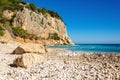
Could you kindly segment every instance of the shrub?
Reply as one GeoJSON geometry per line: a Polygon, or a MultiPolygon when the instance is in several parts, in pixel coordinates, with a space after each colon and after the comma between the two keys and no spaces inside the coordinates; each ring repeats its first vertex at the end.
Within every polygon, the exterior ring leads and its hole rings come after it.
{"type": "Polygon", "coordinates": [[[2,12],[0,12],[0,18],[2,18],[2,12]]]}
{"type": "Polygon", "coordinates": [[[10,2],[15,3],[21,3],[23,1],[21,0],[10,0],[10,2]]]}
{"type": "Polygon", "coordinates": [[[4,34],[4,30],[1,26],[0,28],[0,36],[3,36],[4,34]]]}
{"type": "Polygon", "coordinates": [[[38,12],[43,14],[44,16],[48,11],[44,8],[40,8],[39,7],[38,12]]]}
{"type": "Polygon", "coordinates": [[[0,24],[1,23],[5,24],[6,22],[10,22],[10,20],[5,18],[1,18],[0,20],[0,24]]]}
{"type": "Polygon", "coordinates": [[[48,9],[48,13],[52,16],[50,17],[55,17],[55,18],[59,19],[63,20],[62,19],[59,15],[59,14],[53,11],[49,10],[48,9]]]}
{"type": "Polygon", "coordinates": [[[59,14],[51,10],[48,10],[44,8],[40,8],[39,7],[38,12],[43,14],[44,16],[46,13],[50,14],[51,17],[54,17],[63,21],[59,14]]]}
{"type": "Polygon", "coordinates": [[[36,35],[35,40],[40,40],[41,38],[37,36],[36,35]]]}
{"type": "Polygon", "coordinates": [[[15,36],[18,36],[22,38],[27,38],[27,34],[28,35],[26,31],[20,27],[13,27],[12,29],[15,36]]]}
{"type": "Polygon", "coordinates": [[[60,40],[60,38],[57,33],[52,33],[54,34],[50,34],[50,38],[56,40],[60,40]]]}
{"type": "Polygon", "coordinates": [[[39,40],[41,38],[36,36],[37,35],[32,34],[28,34],[26,30],[25,30],[20,27],[14,27],[12,28],[13,32],[14,35],[25,39],[26,38],[30,39],[31,40],[36,39],[34,40],[39,40]]]}
{"type": "Polygon", "coordinates": [[[37,10],[36,6],[32,3],[31,2],[30,7],[32,11],[36,11],[37,10]]]}
{"type": "Polygon", "coordinates": [[[4,10],[8,9],[11,10],[19,10],[23,9],[23,6],[16,4],[10,4],[5,6],[4,5],[4,10]]]}
{"type": "Polygon", "coordinates": [[[28,4],[26,2],[22,1],[21,3],[25,5],[28,4]]]}
{"type": "Polygon", "coordinates": [[[33,34],[28,34],[28,39],[32,40],[35,39],[36,36],[33,34]]]}
{"type": "Polygon", "coordinates": [[[27,38],[31,40],[35,39],[36,40],[40,40],[40,37],[36,36],[38,35],[33,34],[29,34],[28,33],[27,38]]]}
{"type": "Polygon", "coordinates": [[[23,1],[21,0],[1,0],[0,3],[0,11],[7,10],[5,9],[14,10],[21,10],[23,7],[17,3],[19,3],[23,1]]]}

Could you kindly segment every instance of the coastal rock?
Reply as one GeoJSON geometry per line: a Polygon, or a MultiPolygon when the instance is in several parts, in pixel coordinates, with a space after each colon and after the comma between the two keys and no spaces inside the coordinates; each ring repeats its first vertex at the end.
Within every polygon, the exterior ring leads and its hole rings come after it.
{"type": "Polygon", "coordinates": [[[17,54],[30,53],[45,53],[46,51],[43,45],[38,44],[34,43],[24,43],[22,44],[16,48],[13,52],[13,54],[17,54]]]}
{"type": "Polygon", "coordinates": [[[3,17],[8,19],[12,19],[12,17],[13,17],[15,13],[13,11],[9,10],[5,10],[4,12],[3,10],[3,17]]]}
{"type": "Polygon", "coordinates": [[[42,56],[37,54],[31,53],[26,53],[22,55],[13,61],[13,63],[14,65],[26,68],[28,68],[36,64],[36,63],[45,61],[45,58],[42,56]]]}
{"type": "Polygon", "coordinates": [[[44,39],[45,39],[45,40],[50,38],[50,34],[57,33],[60,38],[60,40],[55,40],[57,41],[52,44],[62,44],[71,45],[73,44],[70,38],[68,37],[66,29],[66,25],[64,23],[61,19],[58,19],[54,17],[51,17],[50,14],[46,13],[44,16],[42,13],[37,13],[26,8],[25,8],[22,10],[17,12],[15,17],[14,18],[13,22],[13,26],[16,26],[21,27],[26,30],[29,34],[33,34],[38,36],[44,39]]]}

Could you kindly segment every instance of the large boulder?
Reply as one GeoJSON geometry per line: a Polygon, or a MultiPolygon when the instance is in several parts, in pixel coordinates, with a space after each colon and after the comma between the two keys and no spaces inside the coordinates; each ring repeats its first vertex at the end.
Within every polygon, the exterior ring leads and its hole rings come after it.
{"type": "Polygon", "coordinates": [[[46,50],[43,45],[38,44],[34,43],[24,43],[22,44],[16,48],[13,52],[13,54],[17,54],[30,53],[46,53],[46,50]]]}
{"type": "Polygon", "coordinates": [[[13,64],[17,66],[24,67],[22,68],[27,68],[31,67],[36,64],[40,62],[46,61],[46,60],[42,55],[31,53],[26,53],[20,56],[16,59],[13,61],[13,64]]]}

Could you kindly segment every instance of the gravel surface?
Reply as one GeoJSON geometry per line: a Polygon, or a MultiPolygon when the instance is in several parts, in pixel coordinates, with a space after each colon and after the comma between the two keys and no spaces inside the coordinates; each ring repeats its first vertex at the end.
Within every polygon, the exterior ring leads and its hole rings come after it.
{"type": "Polygon", "coordinates": [[[21,68],[20,67],[8,69],[5,71],[0,71],[0,78],[3,80],[118,80],[120,79],[120,75],[117,73],[114,72],[116,71],[111,71],[111,69],[105,68],[101,65],[100,64],[96,65],[92,66],[94,65],[89,65],[77,64],[73,64],[70,62],[65,63],[61,61],[56,61],[50,60],[48,61],[43,63],[39,63],[31,68],[27,69],[21,68]]]}
{"type": "Polygon", "coordinates": [[[113,54],[115,55],[107,54],[109,55],[101,54],[86,54],[82,53],[81,56],[79,52],[79,54],[77,53],[68,52],[68,54],[64,53],[66,54],[59,52],[61,53],[56,54],[56,57],[62,57],[61,59],[65,57],[68,60],[62,60],[58,59],[52,60],[54,59],[49,59],[48,61],[39,63],[30,68],[27,69],[19,67],[13,67],[12,63],[15,58],[19,56],[17,55],[6,54],[6,52],[4,52],[8,50],[11,51],[16,47],[14,46],[7,46],[7,48],[0,45],[0,80],[120,80],[120,54],[113,54]],[[80,60],[76,63],[72,63],[70,59],[69,61],[69,57],[72,58],[76,58],[76,56],[80,60]],[[78,57],[77,54],[79,55],[78,57]]]}

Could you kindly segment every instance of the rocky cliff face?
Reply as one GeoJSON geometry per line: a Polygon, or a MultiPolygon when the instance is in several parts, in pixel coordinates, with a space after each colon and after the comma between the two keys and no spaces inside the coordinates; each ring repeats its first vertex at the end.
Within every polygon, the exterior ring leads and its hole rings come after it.
{"type": "Polygon", "coordinates": [[[66,45],[71,44],[69,45],[73,44],[71,40],[68,36],[66,31],[66,27],[63,21],[59,19],[52,17],[48,14],[44,15],[41,13],[37,13],[30,10],[26,8],[25,8],[22,10],[17,12],[13,22],[14,27],[15,26],[21,27],[26,30],[28,30],[26,31],[30,34],[34,34],[41,37],[41,38],[48,39],[49,39],[50,35],[50,34],[55,33],[57,33],[60,38],[60,40],[56,42],[58,43],[56,44],[68,44],[66,45]]]}

